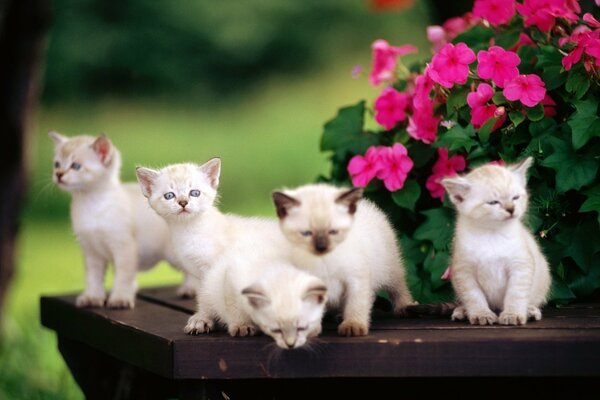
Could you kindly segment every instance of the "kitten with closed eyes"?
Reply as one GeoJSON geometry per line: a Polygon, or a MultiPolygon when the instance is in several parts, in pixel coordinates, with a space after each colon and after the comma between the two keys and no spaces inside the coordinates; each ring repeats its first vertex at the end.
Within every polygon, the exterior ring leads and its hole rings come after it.
{"type": "Polygon", "coordinates": [[[533,235],[522,221],[528,207],[527,171],[534,160],[530,157],[514,165],[505,166],[493,165],[483,165],[462,176],[444,179],[442,183],[457,211],[457,219],[452,249],[452,276],[451,281],[460,305],[453,311],[452,320],[468,319],[471,324],[490,325],[497,322],[504,325],[524,325],[530,319],[540,320],[542,316],[540,308],[544,305],[551,285],[551,276],[547,262],[533,235]]]}
{"type": "MultiPolygon", "coordinates": [[[[133,308],[136,289],[136,271],[152,268],[159,261],[165,260],[178,269],[179,264],[169,244],[167,224],[148,206],[136,183],[120,183],[121,154],[105,135],[95,137],[84,135],[68,137],[52,131],[48,134],[55,144],[53,181],[61,189],[71,194],[71,219],[74,232],[83,250],[86,276],[86,288],[76,301],[78,307],[99,307],[105,305],[114,308],[133,308]],[[116,268],[113,287],[107,301],[104,286],[105,271],[109,262],[116,268]]],[[[194,295],[192,278],[186,274],[184,282],[178,291],[179,295],[190,297],[194,295]]]]}
{"type": "Polygon", "coordinates": [[[395,232],[386,216],[374,203],[362,198],[362,188],[340,188],[327,184],[309,184],[296,188],[273,193],[273,198],[280,221],[280,228],[292,247],[291,263],[321,278],[327,285],[330,308],[341,308],[343,320],[338,327],[338,334],[345,336],[361,336],[369,333],[371,308],[377,291],[383,289],[389,293],[396,313],[403,314],[407,306],[414,303],[406,281],[405,270],[395,232]]]}

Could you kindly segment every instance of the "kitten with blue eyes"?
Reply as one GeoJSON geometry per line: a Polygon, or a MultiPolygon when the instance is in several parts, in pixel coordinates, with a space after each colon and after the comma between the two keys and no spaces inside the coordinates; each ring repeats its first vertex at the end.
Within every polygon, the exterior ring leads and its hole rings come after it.
{"type": "Polygon", "coordinates": [[[393,302],[394,312],[404,314],[407,306],[414,303],[406,281],[405,272],[400,249],[395,233],[387,217],[374,203],[362,198],[362,188],[340,188],[327,184],[310,184],[296,188],[272,193],[282,232],[292,246],[291,262],[298,267],[323,279],[328,289],[328,307],[342,310],[343,319],[338,328],[338,334],[345,336],[361,336],[369,333],[371,308],[377,291],[382,289],[387,290],[393,302]]]}
{"type": "MultiPolygon", "coordinates": [[[[150,268],[162,260],[168,261],[173,267],[180,268],[169,243],[167,225],[148,205],[135,183],[120,183],[121,154],[105,135],[95,137],[83,135],[68,138],[52,130],[49,134],[55,145],[53,181],[61,189],[71,194],[71,218],[73,230],[83,250],[86,276],[86,288],[76,301],[78,307],[99,307],[105,305],[114,308],[133,308],[136,289],[136,271],[150,268]],[[115,270],[114,282],[110,295],[107,300],[104,285],[105,273],[108,263],[113,263],[115,270]]],[[[177,290],[181,296],[190,297],[194,295],[193,278],[186,273],[184,284],[177,290]]]]}
{"type": "Polygon", "coordinates": [[[460,305],[453,311],[452,320],[468,319],[471,324],[487,325],[497,323],[505,325],[524,325],[530,319],[540,320],[542,316],[540,308],[544,305],[551,285],[551,276],[547,262],[533,235],[521,221],[528,207],[527,172],[533,161],[530,157],[516,164],[507,166],[489,165],[480,166],[464,176],[443,179],[442,183],[457,211],[457,219],[452,250],[452,284],[460,305]]]}

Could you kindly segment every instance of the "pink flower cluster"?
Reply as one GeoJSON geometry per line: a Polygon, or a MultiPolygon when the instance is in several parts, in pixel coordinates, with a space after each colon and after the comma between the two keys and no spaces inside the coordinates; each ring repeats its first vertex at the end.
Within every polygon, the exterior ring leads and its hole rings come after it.
{"type": "Polygon", "coordinates": [[[595,19],[591,14],[587,13],[583,16],[583,20],[589,26],[581,25],[576,28],[570,36],[560,39],[558,43],[562,46],[570,44],[575,46],[562,60],[562,64],[566,71],[571,69],[573,65],[577,63],[584,57],[584,66],[587,71],[591,71],[594,65],[600,67],[600,22],[595,19]],[[594,28],[594,30],[590,29],[589,27],[594,28]]]}
{"type": "Polygon", "coordinates": [[[445,190],[441,183],[443,178],[457,175],[457,172],[463,171],[466,167],[466,161],[464,156],[458,154],[448,158],[448,150],[445,148],[438,148],[438,158],[432,168],[433,174],[426,180],[426,187],[429,191],[432,197],[443,200],[445,192],[445,190]]]}
{"type": "Polygon", "coordinates": [[[570,23],[577,22],[579,17],[576,15],[582,11],[577,0],[524,0],[522,4],[517,3],[516,8],[518,12],[523,18],[525,27],[534,26],[544,32],[550,32],[556,23],[556,19],[560,18],[570,23]]]}
{"type": "Polygon", "coordinates": [[[359,187],[366,187],[372,179],[376,177],[384,182],[384,186],[390,191],[395,191],[401,189],[404,185],[408,174],[413,166],[413,160],[408,156],[407,149],[401,143],[395,143],[392,147],[382,146],[371,146],[366,152],[364,156],[360,155],[355,155],[350,161],[347,168],[352,180],[353,185],[359,187]]]}
{"type": "Polygon", "coordinates": [[[498,119],[493,128],[492,131],[497,129],[503,124],[506,117],[504,113],[504,108],[498,108],[494,103],[487,103],[494,97],[494,89],[489,84],[481,83],[478,86],[476,91],[472,92],[467,95],[467,102],[471,109],[471,124],[477,129],[483,126],[490,118],[497,117],[498,119]]]}
{"type": "Polygon", "coordinates": [[[373,85],[376,86],[383,82],[393,80],[397,64],[398,58],[407,54],[416,52],[417,48],[411,45],[406,45],[398,47],[391,46],[387,41],[380,39],[372,43],[373,61],[372,70],[370,76],[370,80],[373,85]]]}
{"type": "Polygon", "coordinates": [[[474,16],[472,13],[468,13],[463,16],[455,17],[449,19],[441,26],[437,25],[429,26],[427,29],[427,38],[432,44],[432,50],[435,55],[443,46],[455,38],[459,34],[465,31],[479,22],[479,18],[474,16]]]}
{"type": "Polygon", "coordinates": [[[515,14],[516,11],[515,6],[516,0],[475,0],[473,10],[473,14],[486,20],[493,26],[497,26],[509,23],[515,14]]]}
{"type": "Polygon", "coordinates": [[[443,46],[437,54],[432,58],[428,72],[431,79],[435,82],[447,88],[452,88],[454,83],[465,84],[469,74],[469,65],[476,60],[475,54],[466,44],[461,42],[455,45],[449,43],[443,46]]]}
{"type": "Polygon", "coordinates": [[[392,129],[397,123],[406,120],[407,116],[406,112],[410,106],[411,100],[410,95],[406,93],[402,93],[391,87],[389,87],[384,89],[376,100],[374,105],[376,122],[377,122],[388,130],[392,129]]]}

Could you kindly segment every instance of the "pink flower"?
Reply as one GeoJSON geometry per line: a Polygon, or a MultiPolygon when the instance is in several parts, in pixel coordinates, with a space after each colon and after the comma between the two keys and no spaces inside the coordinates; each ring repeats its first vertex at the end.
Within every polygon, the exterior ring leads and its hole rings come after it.
{"type": "Polygon", "coordinates": [[[562,64],[565,70],[570,70],[572,66],[580,61],[584,53],[591,57],[593,57],[598,65],[600,60],[600,30],[596,30],[592,31],[588,28],[584,26],[578,26],[568,38],[563,38],[559,43],[561,46],[567,43],[573,43],[576,45],[574,49],[561,60],[562,64]]]}
{"type": "Polygon", "coordinates": [[[484,83],[478,84],[477,91],[472,92],[467,95],[467,101],[468,105],[472,108],[476,108],[476,107],[485,105],[488,101],[492,99],[494,92],[493,88],[488,84],[484,83]]]}
{"type": "Polygon", "coordinates": [[[382,154],[382,160],[380,173],[378,174],[378,178],[382,179],[386,188],[390,191],[395,191],[401,189],[403,186],[408,174],[413,166],[413,162],[407,154],[407,150],[401,143],[395,143],[391,148],[387,148],[388,151],[382,154]]]}
{"type": "Polygon", "coordinates": [[[373,64],[370,79],[371,83],[375,86],[379,85],[381,82],[393,79],[398,57],[403,56],[403,55],[416,52],[417,48],[411,45],[406,45],[399,47],[390,46],[387,41],[380,39],[372,43],[373,59],[373,64]]]}
{"type": "Polygon", "coordinates": [[[413,99],[413,109],[421,109],[427,107],[431,107],[431,100],[430,95],[433,88],[434,83],[429,76],[428,71],[429,67],[426,68],[423,74],[416,77],[415,81],[415,85],[413,99]]]}
{"type": "Polygon", "coordinates": [[[458,35],[462,33],[479,22],[480,18],[475,16],[471,13],[467,13],[462,16],[454,17],[449,19],[444,22],[442,26],[446,34],[446,40],[449,41],[453,39],[458,35]]]}
{"type": "Polygon", "coordinates": [[[556,107],[555,109],[556,104],[554,100],[547,94],[546,94],[544,98],[541,102],[543,104],[544,108],[544,115],[547,117],[553,117],[557,114],[556,107]]]}
{"type": "Polygon", "coordinates": [[[490,79],[499,87],[504,87],[505,82],[514,78],[519,74],[518,66],[520,62],[519,56],[515,53],[511,51],[507,51],[498,46],[491,46],[488,51],[479,51],[477,55],[478,62],[477,73],[482,79],[490,79]]]}
{"type": "Polygon", "coordinates": [[[508,23],[515,14],[515,0],[475,0],[473,11],[473,15],[478,16],[488,21],[493,26],[497,26],[508,23]]]}
{"type": "Polygon", "coordinates": [[[434,54],[438,52],[447,42],[446,34],[442,26],[434,25],[436,26],[428,26],[426,31],[428,39],[432,45],[432,50],[434,54]]]}
{"type": "Polygon", "coordinates": [[[526,75],[519,75],[512,80],[506,83],[503,92],[503,93],[507,100],[514,101],[518,100],[527,107],[533,107],[539,103],[544,99],[546,92],[545,85],[541,78],[534,74],[530,74],[526,75]]]}
{"type": "Polygon", "coordinates": [[[466,44],[461,42],[455,45],[448,43],[432,59],[429,70],[429,75],[433,81],[447,88],[451,88],[454,83],[465,84],[469,73],[469,69],[468,65],[475,61],[475,54],[466,44]]]}
{"type": "Polygon", "coordinates": [[[355,155],[348,164],[347,169],[351,177],[353,185],[357,187],[366,187],[371,180],[376,176],[381,169],[382,165],[382,150],[387,149],[382,146],[371,146],[366,151],[365,156],[355,155]]]}
{"type": "Polygon", "coordinates": [[[478,86],[476,91],[472,92],[467,95],[467,102],[471,108],[471,123],[477,130],[481,127],[491,118],[499,118],[497,122],[494,125],[492,131],[495,130],[501,126],[505,120],[504,114],[498,115],[498,107],[494,104],[487,104],[489,100],[491,100],[494,94],[494,89],[488,84],[482,83],[478,86]]]}
{"type": "Polygon", "coordinates": [[[406,111],[410,104],[411,99],[408,94],[399,92],[393,88],[389,87],[384,89],[376,100],[374,105],[375,111],[375,120],[377,122],[388,130],[392,129],[398,122],[406,120],[406,111]]]}
{"type": "Polygon", "coordinates": [[[578,22],[577,13],[581,11],[577,2],[566,0],[524,0],[522,4],[516,3],[517,11],[523,16],[525,28],[534,25],[544,32],[549,32],[554,26],[557,18],[561,18],[571,22],[578,22]]]}
{"type": "Polygon", "coordinates": [[[582,19],[585,22],[589,25],[594,28],[600,28],[600,22],[590,13],[585,13],[582,19]]]}
{"type": "Polygon", "coordinates": [[[526,34],[522,32],[521,32],[519,36],[519,38],[517,44],[513,46],[510,50],[516,52],[520,47],[528,45],[526,46],[536,47],[536,45],[534,41],[526,34]]]}
{"type": "Polygon", "coordinates": [[[413,110],[413,115],[409,119],[407,130],[410,136],[417,140],[420,140],[427,144],[430,144],[434,142],[437,136],[437,128],[441,118],[433,115],[433,102],[430,100],[429,102],[425,102],[422,106],[413,110]]]}
{"type": "Polygon", "coordinates": [[[438,158],[432,168],[433,174],[426,180],[426,186],[433,198],[437,198],[443,201],[445,190],[441,183],[440,183],[443,178],[455,175],[466,168],[466,161],[463,155],[455,155],[448,159],[448,149],[444,148],[438,148],[438,158]]]}

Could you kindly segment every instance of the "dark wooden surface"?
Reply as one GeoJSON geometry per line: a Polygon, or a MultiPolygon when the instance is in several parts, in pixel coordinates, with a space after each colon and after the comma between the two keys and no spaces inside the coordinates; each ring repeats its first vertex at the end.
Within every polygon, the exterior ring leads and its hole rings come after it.
{"type": "Polygon", "coordinates": [[[74,296],[43,297],[41,301],[41,317],[43,325],[56,331],[60,338],[79,342],[102,353],[167,379],[184,380],[205,380],[267,378],[330,378],[475,377],[503,377],[600,376],[600,305],[593,304],[544,309],[544,320],[521,327],[481,327],[450,321],[448,317],[421,317],[399,318],[384,312],[375,312],[370,334],[365,337],[348,338],[336,336],[335,321],[328,320],[322,335],[304,349],[280,351],[271,338],[265,336],[231,338],[223,330],[201,336],[187,336],[182,329],[194,308],[194,301],[176,299],[174,287],[141,290],[135,310],[77,309],[74,305],[74,296]]]}

